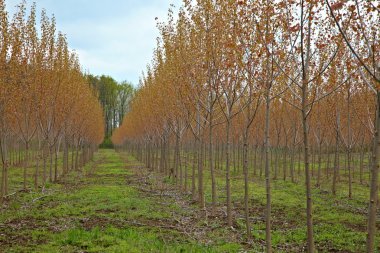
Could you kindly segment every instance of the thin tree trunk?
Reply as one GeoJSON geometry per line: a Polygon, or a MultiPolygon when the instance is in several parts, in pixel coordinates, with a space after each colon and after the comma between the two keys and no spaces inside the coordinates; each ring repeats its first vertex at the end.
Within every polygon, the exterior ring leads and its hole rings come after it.
{"type": "Polygon", "coordinates": [[[243,157],[244,161],[243,165],[244,181],[244,199],[245,219],[246,223],[247,241],[249,241],[251,237],[251,228],[249,220],[249,184],[248,163],[248,130],[249,132],[248,126],[245,130],[243,140],[244,144],[243,145],[243,157]]]}
{"type": "Polygon", "coordinates": [[[200,138],[199,143],[199,147],[198,164],[198,197],[199,205],[201,209],[205,209],[205,198],[204,194],[203,177],[204,159],[204,145],[203,140],[204,139],[200,138]]]}
{"type": "Polygon", "coordinates": [[[215,173],[214,169],[213,158],[213,141],[212,137],[213,131],[212,113],[210,114],[209,133],[209,163],[211,175],[212,197],[212,212],[214,213],[216,212],[217,198],[215,173]]]}
{"type": "Polygon", "coordinates": [[[235,143],[236,142],[232,141],[232,156],[233,170],[235,174],[237,172],[236,161],[236,152],[235,143]]]}
{"type": "Polygon", "coordinates": [[[44,146],[42,150],[43,154],[43,187],[44,189],[47,180],[47,176],[46,163],[47,156],[46,152],[46,148],[44,146]]]}
{"type": "Polygon", "coordinates": [[[298,154],[298,176],[302,175],[301,174],[301,161],[302,151],[300,146],[298,154]]]}
{"type": "Polygon", "coordinates": [[[182,159],[181,154],[182,156],[181,147],[181,143],[180,141],[179,148],[178,158],[179,162],[178,160],[179,166],[179,176],[180,190],[183,191],[183,170],[182,159]]]}
{"type": "Polygon", "coordinates": [[[232,206],[231,193],[230,164],[230,126],[231,124],[230,119],[227,119],[226,134],[226,184],[227,204],[227,223],[229,227],[231,227],[233,218],[232,217],[232,206]]]}
{"type": "Polygon", "coordinates": [[[58,158],[59,150],[59,146],[57,143],[55,146],[55,158],[54,171],[55,169],[54,176],[54,181],[55,183],[58,179],[58,158]]]}
{"type": "Polygon", "coordinates": [[[175,181],[176,185],[178,185],[179,179],[179,156],[180,156],[179,152],[180,138],[179,133],[175,133],[176,140],[175,144],[174,159],[174,165],[175,177],[175,181]]]}
{"type": "Polygon", "coordinates": [[[287,154],[288,150],[287,146],[284,147],[284,151],[283,158],[284,156],[283,165],[283,180],[286,181],[287,175],[287,154]]]}
{"type": "Polygon", "coordinates": [[[318,164],[317,179],[317,187],[319,187],[320,186],[321,174],[322,157],[322,145],[320,142],[318,152],[318,164]]]}
{"type": "Polygon", "coordinates": [[[164,171],[164,165],[165,153],[165,149],[164,140],[161,140],[161,148],[160,163],[160,172],[163,173],[164,171]]]}
{"type": "Polygon", "coordinates": [[[291,182],[294,183],[295,183],[294,170],[294,165],[295,161],[294,163],[295,157],[295,150],[294,146],[293,146],[290,152],[291,152],[291,156],[290,160],[291,158],[290,165],[290,172],[291,182]]]}
{"type": "Polygon", "coordinates": [[[52,169],[53,171],[53,147],[49,145],[49,160],[50,158],[49,165],[49,182],[52,182],[53,180],[52,169]]]}
{"type": "Polygon", "coordinates": [[[257,174],[257,144],[254,148],[254,176],[258,175],[257,174]]]}
{"type": "Polygon", "coordinates": [[[0,204],[2,204],[4,198],[7,194],[8,190],[8,182],[7,184],[8,179],[7,170],[8,170],[7,151],[7,143],[5,137],[0,137],[0,148],[2,163],[2,176],[0,194],[0,204]]]}
{"type": "MultiPolygon", "coordinates": [[[[188,166],[189,158],[189,154],[186,152],[184,164],[184,191],[187,195],[188,181],[188,166]]],[[[187,151],[187,148],[186,149],[187,151]]]]}
{"type": "Polygon", "coordinates": [[[24,162],[23,179],[24,179],[23,182],[23,189],[26,190],[27,172],[27,171],[29,160],[29,143],[30,142],[26,141],[25,146],[25,158],[24,162]]]}
{"type": "Polygon", "coordinates": [[[266,252],[268,253],[272,252],[271,231],[271,195],[270,172],[269,160],[270,138],[270,88],[269,85],[266,91],[266,100],[265,133],[265,170],[266,192],[266,210],[265,214],[266,222],[266,252]]]}
{"type": "Polygon", "coordinates": [[[75,152],[74,137],[73,139],[73,143],[71,145],[71,171],[73,171],[75,166],[75,152]]]}
{"type": "Polygon", "coordinates": [[[258,147],[258,176],[262,176],[263,167],[265,166],[264,156],[265,156],[264,152],[265,144],[261,144],[263,145],[260,145],[260,147],[258,147]]]}
{"type": "Polygon", "coordinates": [[[193,200],[196,200],[196,184],[195,179],[196,181],[195,170],[198,157],[198,153],[197,148],[198,148],[197,141],[198,143],[197,138],[195,141],[193,153],[192,171],[192,194],[193,200]]]}
{"type": "Polygon", "coordinates": [[[360,151],[360,155],[359,168],[360,172],[358,173],[360,173],[359,178],[360,176],[360,184],[363,184],[363,171],[364,155],[364,147],[362,144],[360,151]]]}
{"type": "Polygon", "coordinates": [[[327,179],[329,179],[330,171],[331,160],[330,157],[330,151],[328,146],[327,149],[327,162],[325,170],[326,175],[327,179]]]}
{"type": "Polygon", "coordinates": [[[372,156],[371,179],[370,184],[370,194],[368,216],[367,252],[374,252],[376,231],[376,217],[378,202],[378,194],[379,188],[378,184],[379,164],[379,156],[380,134],[380,92],[377,90],[377,104],[376,109],[375,130],[373,147],[372,156]]]}
{"type": "Polygon", "coordinates": [[[79,149],[80,147],[79,140],[77,144],[75,147],[75,166],[74,166],[76,171],[79,170],[79,149]]]}
{"type": "Polygon", "coordinates": [[[347,108],[347,126],[348,130],[347,145],[347,162],[349,181],[349,195],[348,193],[350,200],[352,197],[352,180],[351,161],[351,127],[350,104],[351,103],[350,99],[351,95],[349,82],[348,85],[348,89],[347,108]]]}
{"type": "MultiPolygon", "coordinates": [[[[308,133],[308,129],[307,114],[305,109],[303,109],[302,112],[303,124],[304,146],[305,175],[306,185],[306,196],[307,208],[306,212],[307,216],[307,229],[308,251],[309,253],[313,253],[314,251],[314,246],[313,225],[312,206],[311,185],[311,181],[309,167],[310,167],[309,160],[309,152],[308,133]]],[[[305,104],[303,108],[307,107],[306,106],[305,104]]],[[[305,99],[304,104],[306,100],[307,99],[305,99]]]]}
{"type": "MultiPolygon", "coordinates": [[[[339,167],[339,133],[337,129],[336,132],[336,139],[335,148],[334,165],[333,177],[332,188],[332,194],[335,195],[336,195],[337,184],[339,167]]],[[[337,123],[337,124],[339,128],[339,116],[338,114],[337,123]]]]}
{"type": "Polygon", "coordinates": [[[39,164],[40,158],[38,154],[37,156],[35,169],[35,173],[34,177],[35,175],[34,181],[34,185],[35,191],[38,191],[38,185],[39,169],[39,164]]]}
{"type": "Polygon", "coordinates": [[[278,169],[279,157],[278,159],[279,155],[279,152],[278,145],[275,149],[275,160],[274,171],[274,175],[273,179],[276,180],[277,180],[278,174],[278,169]]]}
{"type": "MultiPolygon", "coordinates": [[[[64,140],[64,144],[63,157],[63,175],[66,175],[68,168],[68,145],[66,140],[64,140]]],[[[85,164],[85,161],[84,162],[85,164]]]]}

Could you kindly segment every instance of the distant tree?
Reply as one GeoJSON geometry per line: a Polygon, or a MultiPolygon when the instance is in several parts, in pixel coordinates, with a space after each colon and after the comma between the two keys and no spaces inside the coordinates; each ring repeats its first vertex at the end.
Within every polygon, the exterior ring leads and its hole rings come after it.
{"type": "Polygon", "coordinates": [[[118,116],[117,114],[118,120],[118,126],[120,126],[126,113],[128,112],[129,108],[129,104],[135,92],[135,90],[132,83],[131,83],[127,81],[124,81],[118,85],[117,96],[117,108],[118,116]]]}
{"type": "Polygon", "coordinates": [[[99,101],[102,106],[105,119],[105,129],[106,139],[112,135],[114,129],[120,126],[124,116],[128,110],[128,106],[130,101],[133,96],[134,92],[134,88],[132,84],[126,81],[119,84],[116,80],[109,76],[104,75],[98,76],[88,75],[87,78],[88,81],[97,93],[99,101]]]}

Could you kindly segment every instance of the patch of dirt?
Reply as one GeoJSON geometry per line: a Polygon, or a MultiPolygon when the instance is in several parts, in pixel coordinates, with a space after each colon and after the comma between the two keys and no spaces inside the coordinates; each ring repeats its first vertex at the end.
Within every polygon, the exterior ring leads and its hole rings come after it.
{"type": "Polygon", "coordinates": [[[0,233],[0,245],[2,245],[4,247],[11,247],[15,245],[30,245],[32,238],[31,236],[22,234],[15,234],[17,235],[11,234],[5,234],[1,232],[0,233]]]}
{"type": "MultiPolygon", "coordinates": [[[[319,251],[323,252],[327,252],[342,253],[353,253],[355,252],[344,250],[338,249],[334,248],[334,247],[331,242],[327,241],[328,242],[324,241],[326,242],[321,242],[318,244],[316,249],[319,251]]],[[[306,245],[305,246],[306,248],[306,245]]]]}
{"type": "Polygon", "coordinates": [[[80,219],[79,221],[81,225],[84,229],[89,231],[96,227],[102,228],[106,228],[106,227],[111,225],[119,228],[121,227],[119,223],[108,218],[102,217],[90,216],[92,217],[80,219]]]}
{"type": "Polygon", "coordinates": [[[110,214],[120,211],[116,209],[110,209],[106,208],[108,209],[100,209],[96,210],[96,213],[105,214],[110,214]]]}
{"type": "Polygon", "coordinates": [[[344,221],[343,225],[348,228],[350,228],[350,229],[355,231],[366,232],[367,230],[367,226],[363,224],[356,224],[345,222],[344,221]]]}
{"type": "Polygon", "coordinates": [[[28,217],[22,218],[17,218],[3,224],[0,224],[0,233],[8,232],[13,233],[29,230],[36,230],[47,229],[53,232],[60,232],[72,227],[73,219],[67,218],[51,218],[47,219],[28,217]]]}
{"type": "Polygon", "coordinates": [[[42,222],[44,222],[44,220],[37,219],[30,217],[26,217],[24,218],[17,218],[10,221],[5,224],[5,227],[9,229],[14,231],[21,230],[33,230],[39,227],[42,222]]]}
{"type": "Polygon", "coordinates": [[[46,242],[46,240],[39,238],[35,241],[29,234],[25,234],[29,231],[36,230],[41,230],[46,229],[52,232],[61,232],[69,228],[70,222],[66,219],[47,219],[29,217],[17,218],[0,225],[0,245],[9,246],[17,245],[22,246],[27,246],[35,244],[42,244],[46,242]]]}

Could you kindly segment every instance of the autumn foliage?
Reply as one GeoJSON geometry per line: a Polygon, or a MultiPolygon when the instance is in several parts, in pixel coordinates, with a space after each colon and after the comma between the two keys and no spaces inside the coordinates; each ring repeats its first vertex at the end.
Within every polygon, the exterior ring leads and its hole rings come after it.
{"type": "Polygon", "coordinates": [[[21,163],[24,168],[24,190],[31,187],[27,183],[27,177],[33,176],[36,190],[42,182],[43,187],[47,180],[53,181],[70,170],[69,165],[69,151],[76,156],[71,162],[73,168],[78,168],[88,160],[90,153],[87,149],[93,150],[103,141],[104,129],[102,109],[98,101],[96,92],[90,87],[83,73],[76,53],[70,49],[65,34],[56,31],[55,17],[48,17],[45,10],[40,13],[40,28],[37,27],[37,11],[34,3],[28,11],[26,1],[21,2],[17,7],[15,15],[11,19],[6,11],[5,0],[0,0],[0,107],[0,134],[2,163],[3,167],[1,190],[1,197],[8,194],[8,178],[7,171],[10,165],[15,163],[14,158],[16,151],[15,146],[19,147],[18,151],[22,156],[21,163]],[[58,168],[57,160],[63,150],[63,168],[58,168]],[[40,173],[43,174],[43,182],[38,181],[40,173]],[[30,172],[32,167],[36,169],[34,173],[30,172]],[[39,171],[39,166],[43,167],[43,172],[39,171]],[[48,174],[46,166],[50,168],[48,174]],[[49,159],[50,165],[46,165],[49,159]]]}

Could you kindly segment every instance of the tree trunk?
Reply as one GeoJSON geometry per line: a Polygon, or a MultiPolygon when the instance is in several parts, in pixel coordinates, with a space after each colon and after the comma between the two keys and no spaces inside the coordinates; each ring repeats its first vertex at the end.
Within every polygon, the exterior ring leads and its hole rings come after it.
{"type": "Polygon", "coordinates": [[[227,119],[226,134],[226,184],[227,204],[227,221],[228,227],[232,227],[232,206],[231,193],[230,164],[230,130],[231,124],[230,119],[227,119]]]}
{"type": "Polygon", "coordinates": [[[249,241],[251,237],[251,230],[249,218],[249,184],[248,163],[248,132],[249,130],[247,126],[246,128],[243,137],[243,157],[244,163],[243,163],[244,183],[244,199],[245,219],[246,223],[247,241],[249,241]]]}
{"type": "Polygon", "coordinates": [[[199,143],[199,147],[198,164],[198,197],[199,205],[201,209],[205,209],[205,199],[204,192],[203,179],[204,157],[204,145],[203,140],[204,139],[200,138],[199,143]]]}
{"type": "Polygon", "coordinates": [[[47,156],[46,151],[46,147],[43,147],[42,151],[43,153],[43,187],[44,189],[47,180],[47,176],[46,163],[47,156]]]}
{"type": "Polygon", "coordinates": [[[179,176],[180,190],[183,191],[183,168],[182,159],[181,155],[182,155],[181,147],[181,143],[180,141],[179,148],[178,158],[179,168],[179,176]]]}
{"type": "Polygon", "coordinates": [[[378,193],[379,189],[378,185],[379,163],[379,156],[380,134],[380,92],[377,90],[377,104],[376,109],[375,130],[373,147],[372,156],[371,179],[370,184],[370,195],[368,217],[368,223],[367,246],[367,252],[374,253],[376,230],[376,217],[378,201],[378,193]]]}
{"type": "Polygon", "coordinates": [[[52,176],[53,168],[53,147],[49,145],[49,160],[50,158],[49,163],[49,182],[51,183],[53,180],[53,174],[52,176]]]}
{"type": "Polygon", "coordinates": [[[264,144],[261,148],[260,163],[260,179],[263,175],[263,171],[266,169],[264,169],[265,163],[265,142],[264,144]]]}
{"type": "Polygon", "coordinates": [[[330,164],[331,166],[330,162],[331,164],[330,155],[330,150],[328,146],[327,148],[327,162],[325,170],[326,175],[327,179],[329,179],[330,171],[330,164]]]}
{"type": "Polygon", "coordinates": [[[268,253],[272,252],[271,235],[271,195],[270,172],[269,160],[270,138],[270,88],[268,87],[266,91],[266,101],[265,124],[265,170],[266,192],[266,210],[265,214],[266,220],[266,252],[268,253]]]}
{"type": "Polygon", "coordinates": [[[160,158],[160,172],[163,173],[164,171],[164,165],[165,153],[165,149],[164,140],[161,140],[161,148],[160,153],[161,151],[160,158]]]}
{"type": "Polygon", "coordinates": [[[319,187],[320,186],[321,174],[322,157],[322,145],[320,142],[318,150],[318,164],[317,179],[317,187],[319,187]]]}
{"type": "Polygon", "coordinates": [[[358,173],[360,173],[359,178],[360,176],[360,184],[363,184],[363,170],[364,154],[364,147],[363,144],[360,150],[360,155],[359,168],[360,172],[358,173]]]}
{"type": "Polygon", "coordinates": [[[309,154],[308,131],[308,126],[306,110],[304,108],[302,111],[304,143],[304,161],[305,171],[306,189],[306,193],[307,211],[306,209],[307,217],[307,234],[308,248],[308,252],[310,253],[314,252],[314,246],[313,225],[312,206],[311,185],[311,181],[309,167],[310,167],[309,160],[309,154]]]}
{"type": "Polygon", "coordinates": [[[295,148],[293,144],[291,151],[289,152],[291,152],[290,155],[291,155],[290,160],[290,172],[291,182],[294,183],[295,183],[294,171],[294,167],[295,153],[295,148]]]}
{"type": "MultiPolygon", "coordinates": [[[[188,184],[188,169],[189,155],[190,154],[186,153],[184,164],[184,191],[187,195],[188,188],[187,190],[188,184]]],[[[187,151],[187,148],[186,149],[187,151]]]]}
{"type": "Polygon", "coordinates": [[[279,157],[278,159],[279,155],[279,152],[278,145],[275,149],[275,160],[274,171],[274,175],[273,179],[276,180],[277,180],[278,174],[278,167],[279,157]]]}
{"type": "MultiPolygon", "coordinates": [[[[66,140],[64,140],[64,144],[63,157],[63,175],[66,175],[68,168],[68,145],[66,140]]],[[[85,164],[85,161],[84,162],[85,164]]]]}
{"type": "Polygon", "coordinates": [[[236,142],[232,141],[232,156],[233,170],[235,174],[237,172],[236,157],[236,152],[235,143],[236,142]]]}
{"type": "Polygon", "coordinates": [[[79,140],[77,144],[75,147],[75,166],[74,166],[76,171],[79,170],[79,149],[80,147],[79,140]]]}
{"type": "Polygon", "coordinates": [[[302,175],[301,174],[301,159],[302,153],[302,149],[300,146],[298,154],[298,176],[302,175]]]}
{"type": "Polygon", "coordinates": [[[350,148],[348,148],[347,153],[347,165],[348,169],[349,185],[349,191],[348,196],[351,200],[352,196],[352,179],[351,162],[351,152],[350,148]]]}
{"type": "Polygon", "coordinates": [[[254,148],[254,173],[253,173],[255,177],[257,174],[257,144],[254,148]]]}
{"type": "Polygon", "coordinates": [[[55,183],[58,179],[58,158],[59,150],[59,146],[57,143],[55,146],[55,158],[54,171],[55,169],[54,176],[54,181],[55,183]]]}
{"type": "Polygon", "coordinates": [[[215,174],[214,170],[213,157],[213,141],[212,136],[213,132],[212,117],[212,112],[210,115],[209,135],[209,163],[211,175],[212,197],[212,212],[215,213],[216,211],[217,199],[215,174]]]}
{"type": "Polygon", "coordinates": [[[0,137],[0,143],[2,163],[2,176],[0,194],[0,204],[2,203],[4,198],[7,194],[8,190],[8,182],[7,184],[8,178],[8,170],[7,151],[7,143],[5,139],[5,137],[0,137]]]}
{"type": "Polygon", "coordinates": [[[180,138],[179,133],[175,133],[176,140],[175,144],[174,161],[175,181],[176,185],[178,185],[179,179],[179,156],[180,156],[179,152],[180,138]]]}
{"type": "Polygon", "coordinates": [[[347,108],[347,126],[348,130],[347,145],[347,162],[349,182],[349,195],[348,193],[350,200],[352,197],[352,180],[351,161],[351,127],[350,104],[351,103],[350,99],[351,95],[349,82],[348,85],[348,89],[347,108]]]}
{"type": "Polygon", "coordinates": [[[74,137],[73,139],[73,143],[71,145],[71,171],[73,171],[75,166],[75,152],[74,137]]]}
{"type": "Polygon", "coordinates": [[[24,179],[23,182],[23,189],[26,190],[27,172],[27,171],[29,160],[29,142],[27,142],[29,141],[25,142],[25,158],[24,162],[23,179],[24,179]]]}
{"type": "Polygon", "coordinates": [[[283,165],[283,180],[286,181],[287,175],[287,154],[288,150],[287,146],[284,147],[284,151],[283,158],[284,156],[283,165]]]}
{"type": "Polygon", "coordinates": [[[197,142],[199,141],[195,140],[195,144],[194,145],[195,149],[193,150],[193,154],[192,171],[192,194],[193,200],[196,200],[196,184],[195,179],[196,181],[195,170],[198,157],[198,153],[197,149],[198,147],[197,142]]]}
{"type": "Polygon", "coordinates": [[[39,169],[39,163],[40,157],[41,156],[37,155],[36,162],[35,173],[34,178],[35,176],[34,181],[34,185],[35,191],[38,191],[38,185],[39,169]]]}
{"type": "Polygon", "coordinates": [[[336,131],[336,139],[335,148],[334,165],[333,177],[332,188],[332,194],[335,195],[336,195],[337,183],[339,167],[339,148],[338,150],[339,142],[339,133],[340,132],[336,131]]]}

